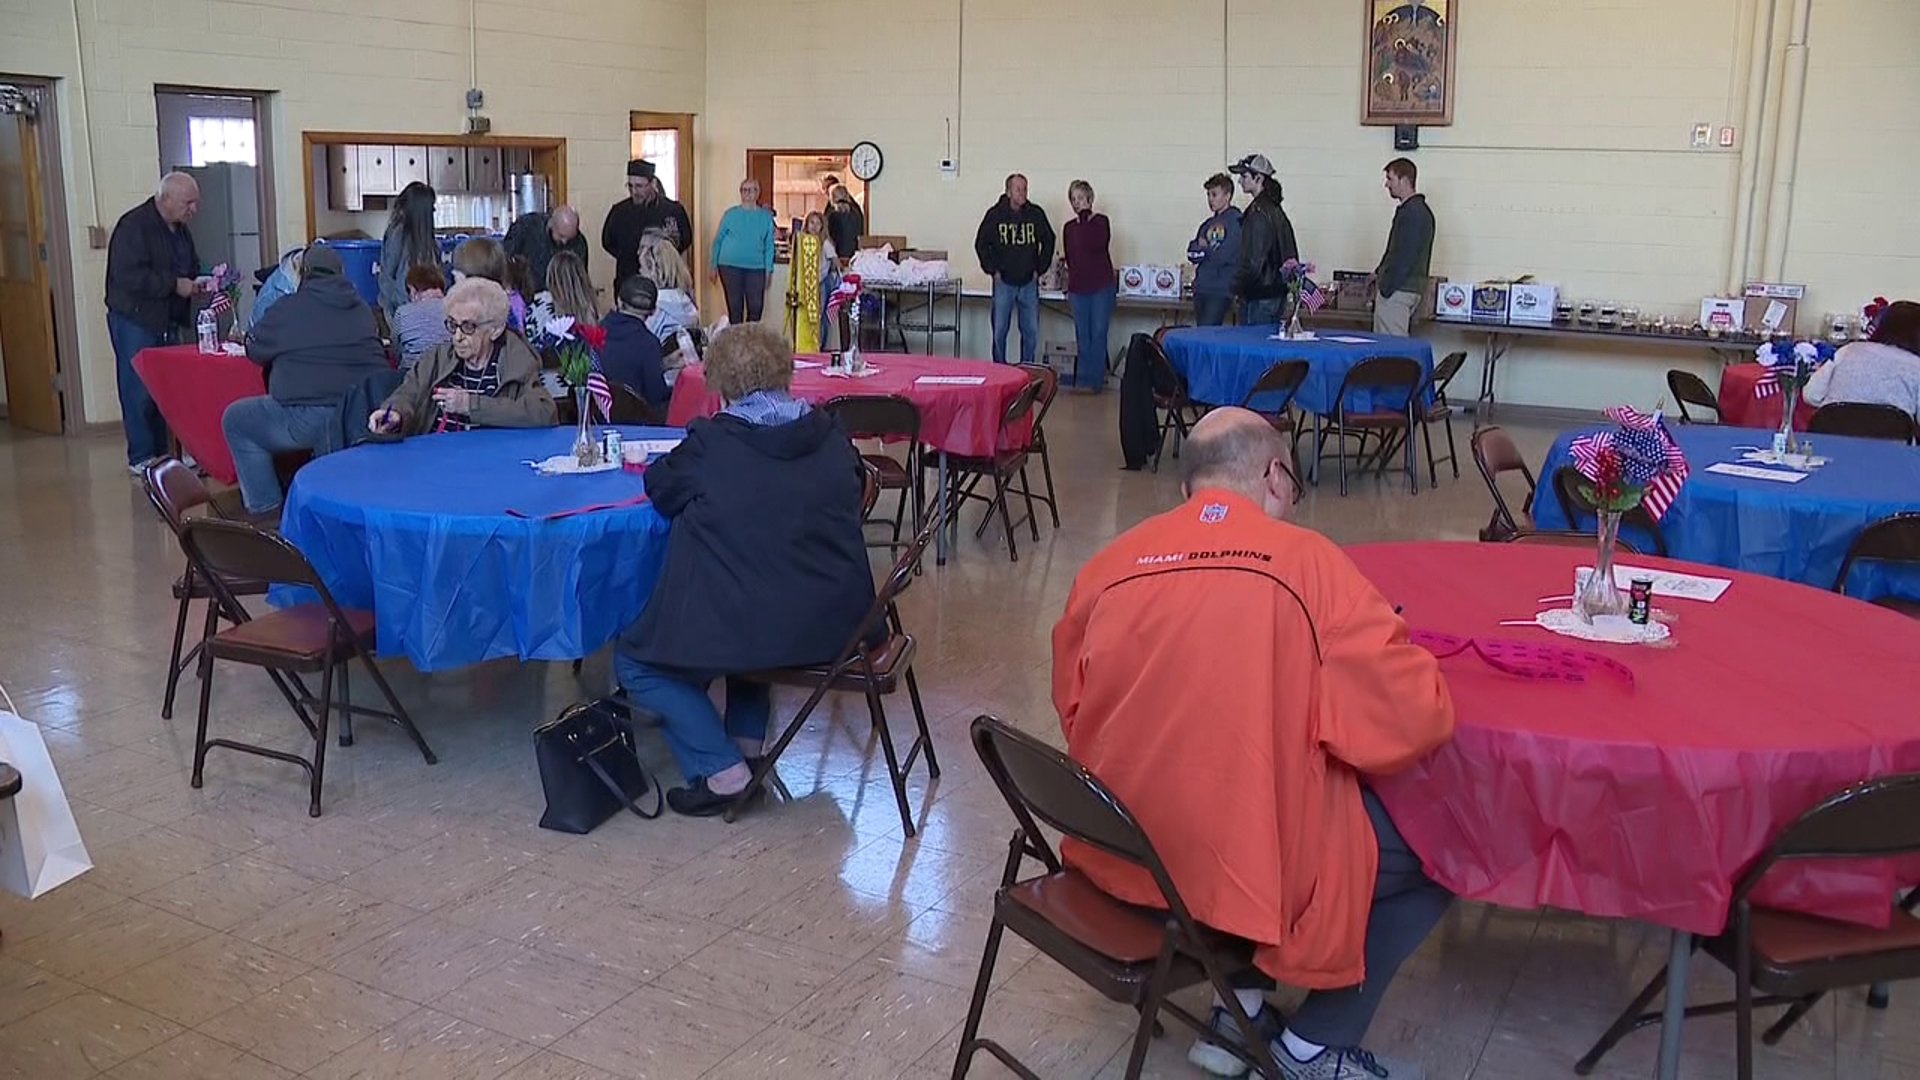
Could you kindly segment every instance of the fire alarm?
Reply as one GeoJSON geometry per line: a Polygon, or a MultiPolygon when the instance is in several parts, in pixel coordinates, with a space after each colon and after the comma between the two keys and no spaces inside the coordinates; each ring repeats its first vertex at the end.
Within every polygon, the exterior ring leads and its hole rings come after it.
{"type": "Polygon", "coordinates": [[[1418,125],[1394,125],[1394,149],[1400,151],[1412,151],[1419,149],[1418,125]]]}

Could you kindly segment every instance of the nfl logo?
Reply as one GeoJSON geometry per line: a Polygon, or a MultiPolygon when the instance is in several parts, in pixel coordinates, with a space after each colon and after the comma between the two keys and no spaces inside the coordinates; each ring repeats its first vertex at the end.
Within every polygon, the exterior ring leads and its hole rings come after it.
{"type": "Polygon", "coordinates": [[[1204,506],[1200,516],[1200,522],[1210,524],[1217,523],[1225,519],[1228,513],[1228,506],[1224,504],[1212,503],[1204,506]]]}

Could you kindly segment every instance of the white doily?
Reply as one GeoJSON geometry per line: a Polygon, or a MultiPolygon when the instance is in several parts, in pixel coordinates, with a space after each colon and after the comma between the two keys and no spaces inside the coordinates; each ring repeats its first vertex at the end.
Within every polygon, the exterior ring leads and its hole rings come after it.
{"type": "Polygon", "coordinates": [[[1551,609],[1539,613],[1536,617],[1537,624],[1557,634],[1584,640],[1628,644],[1652,644],[1666,640],[1670,635],[1670,628],[1664,622],[1650,621],[1645,624],[1634,624],[1623,616],[1601,617],[1591,624],[1584,621],[1572,609],[1551,609]]]}
{"type": "Polygon", "coordinates": [[[581,466],[574,454],[570,454],[556,455],[540,461],[530,461],[526,463],[543,475],[565,475],[597,473],[621,468],[621,463],[616,461],[603,461],[595,465],[581,466]]]}

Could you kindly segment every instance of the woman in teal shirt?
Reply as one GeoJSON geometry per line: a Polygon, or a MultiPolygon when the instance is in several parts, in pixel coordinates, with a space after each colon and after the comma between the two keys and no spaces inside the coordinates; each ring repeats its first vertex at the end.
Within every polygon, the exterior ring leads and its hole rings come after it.
{"type": "Polygon", "coordinates": [[[765,295],[775,258],[775,225],[772,213],[758,204],[760,189],[758,182],[750,178],[740,183],[740,204],[724,212],[717,228],[712,249],[712,264],[724,291],[730,323],[758,322],[762,316],[765,295]]]}

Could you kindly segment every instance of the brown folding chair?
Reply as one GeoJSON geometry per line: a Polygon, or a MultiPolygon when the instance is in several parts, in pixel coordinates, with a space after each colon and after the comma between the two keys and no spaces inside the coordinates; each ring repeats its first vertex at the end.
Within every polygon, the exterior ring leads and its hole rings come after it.
{"type": "MultiPolygon", "coordinates": [[[[1040,461],[1046,486],[1046,495],[1031,495],[1049,508],[1053,527],[1058,529],[1060,525],[1055,487],[1051,472],[1049,447],[1046,439],[1044,424],[1059,390],[1060,379],[1059,372],[1052,368],[1038,364],[1017,365],[1029,373],[1029,377],[1038,384],[1032,433],[1028,449],[1040,461]]],[[[1023,475],[1021,482],[1022,488],[1021,495],[1026,496],[1026,481],[1023,475]]]]}
{"type": "MultiPolygon", "coordinates": [[[[181,575],[171,584],[172,594],[178,603],[175,629],[169,659],[169,671],[163,700],[162,719],[171,719],[180,675],[197,658],[205,639],[213,633],[222,612],[209,585],[197,572],[189,559],[181,575]],[[191,603],[197,599],[207,603],[206,627],[200,641],[182,655],[191,603]]],[[[141,476],[146,496],[178,541],[190,513],[204,506],[213,516],[222,516],[218,505],[195,472],[178,459],[165,456],[147,464],[141,476]]],[[[269,585],[259,580],[230,580],[227,584],[234,598],[265,595],[269,585]]]]}
{"type": "MultiPolygon", "coordinates": [[[[1569,465],[1560,467],[1554,474],[1553,485],[1557,499],[1572,531],[1581,531],[1586,520],[1593,521],[1597,530],[1598,508],[1580,492],[1580,486],[1585,480],[1575,468],[1569,465]]],[[[1622,525],[1635,527],[1649,534],[1654,543],[1654,554],[1667,558],[1669,550],[1659,523],[1642,503],[1623,513],[1621,521],[1622,525]]]]}
{"type": "Polygon", "coordinates": [[[1494,501],[1494,509],[1488,525],[1480,531],[1479,538],[1484,541],[1498,541],[1531,526],[1531,508],[1536,492],[1536,479],[1510,436],[1498,427],[1486,427],[1475,431],[1470,441],[1472,455],[1494,501]],[[1518,471],[1526,480],[1526,496],[1519,515],[1515,515],[1510,509],[1499,486],[1498,477],[1505,473],[1518,471]]]}
{"type": "Polygon", "coordinates": [[[310,816],[320,817],[327,731],[332,713],[341,713],[340,745],[352,745],[351,716],[356,713],[393,721],[405,731],[430,765],[438,761],[371,658],[375,619],[369,610],[341,608],[306,558],[284,538],[238,523],[199,518],[186,523],[180,539],[189,560],[211,585],[215,600],[234,625],[205,639],[199,658],[200,696],[191,785],[200,789],[207,750],[223,747],[301,766],[310,778],[310,816]],[[265,668],[315,743],[312,760],[274,749],[222,738],[207,739],[214,665],[219,660],[265,668]],[[311,589],[318,598],[251,618],[225,583],[238,577],[311,589]],[[393,711],[383,712],[352,705],[349,680],[350,663],[356,658],[364,665],[393,711]],[[322,678],[318,699],[309,694],[297,676],[318,672],[322,678]],[[339,700],[332,698],[335,676],[339,678],[339,700]],[[297,696],[282,678],[283,673],[292,680],[297,696]]]}
{"type": "Polygon", "coordinates": [[[1715,394],[1702,379],[1690,372],[1678,369],[1672,369],[1667,372],[1668,387],[1679,408],[1681,424],[1692,424],[1694,420],[1686,406],[1691,405],[1712,411],[1712,420],[1718,423],[1721,419],[1720,405],[1715,394]]]}
{"type": "MultiPolygon", "coordinates": [[[[1868,525],[1851,543],[1832,588],[1836,592],[1845,595],[1847,582],[1856,561],[1920,564],[1920,512],[1905,512],[1883,518],[1868,525]]],[[[1920,619],[1920,602],[1884,595],[1872,601],[1876,605],[1885,607],[1920,619]]]]}
{"type": "MultiPolygon", "coordinates": [[[[1502,542],[1535,546],[1548,546],[1593,549],[1597,542],[1595,534],[1568,530],[1523,530],[1501,538],[1502,542]]],[[[1633,545],[1624,540],[1616,539],[1616,550],[1625,554],[1636,555],[1640,554],[1633,545]]]]}
{"type": "MultiPolygon", "coordinates": [[[[665,409],[650,404],[624,384],[609,380],[612,401],[609,422],[618,425],[662,426],[665,422],[665,409]]],[[[571,422],[578,423],[577,414],[571,422]]]]}
{"type": "MultiPolygon", "coordinates": [[[[998,451],[989,456],[947,455],[949,491],[947,521],[955,521],[968,500],[984,503],[987,508],[976,528],[975,537],[981,536],[997,512],[1002,520],[1011,561],[1018,562],[1014,532],[1016,524],[1007,508],[1007,495],[1023,495],[1026,505],[1026,522],[1036,543],[1040,540],[1033,496],[1024,471],[1032,452],[1030,445],[998,451]],[[984,481],[992,481],[994,492],[989,496],[978,491],[984,481]],[[1016,478],[1021,482],[1018,488],[1011,486],[1016,478]]],[[[999,430],[1003,433],[1010,431],[1033,410],[1042,388],[1038,381],[1030,380],[1005,407],[999,430]]],[[[923,470],[938,468],[939,455],[929,454],[922,457],[923,470]]]]}
{"type": "Polygon", "coordinates": [[[892,522],[891,540],[869,542],[868,547],[885,547],[891,552],[904,548],[911,540],[901,538],[910,502],[913,532],[917,533],[925,521],[924,489],[920,479],[923,450],[920,443],[921,413],[911,400],[897,395],[847,395],[827,401],[822,407],[835,418],[852,439],[879,439],[899,443],[905,447],[904,461],[885,452],[861,453],[861,460],[877,472],[880,490],[897,491],[899,500],[892,522]]]}
{"type": "Polygon", "coordinates": [[[1204,414],[1205,408],[1191,399],[1188,380],[1171,361],[1164,348],[1162,341],[1166,327],[1147,338],[1149,344],[1148,355],[1153,369],[1154,405],[1160,419],[1154,451],[1150,463],[1151,470],[1157,473],[1169,431],[1174,433],[1172,456],[1177,460],[1180,455],[1180,448],[1193,424],[1204,414]]]}
{"type": "Polygon", "coordinates": [[[1276,430],[1291,436],[1296,431],[1296,423],[1293,413],[1294,400],[1310,372],[1310,363],[1304,360],[1288,360],[1272,365],[1258,377],[1239,405],[1266,417],[1276,430]],[[1277,408],[1266,410],[1254,409],[1253,404],[1256,399],[1274,393],[1282,395],[1277,408]]]}
{"type": "Polygon", "coordinates": [[[1807,430],[1809,434],[1825,434],[1868,438],[1915,443],[1916,429],[1913,417],[1902,409],[1890,405],[1849,402],[1833,402],[1818,408],[1809,422],[1807,430]]]}
{"type": "Polygon", "coordinates": [[[1163,1011],[1241,1059],[1262,1076],[1281,1076],[1266,1039],[1239,1005],[1229,978],[1252,967],[1252,943],[1205,927],[1192,916],[1149,837],[1120,800],[1091,773],[1059,751],[993,717],[981,715],[972,722],[971,737],[977,753],[1018,822],[1013,834],[952,1076],[956,1080],[966,1077],[975,1054],[983,1049],[1026,1080],[1039,1078],[1000,1043],[980,1036],[979,1029],[1003,932],[1009,929],[1108,998],[1140,1013],[1125,1079],[1137,1080],[1163,1011]],[[1137,907],[1113,898],[1075,870],[1063,866],[1042,831],[1040,823],[1150,874],[1162,896],[1164,911],[1137,907]],[[1173,992],[1210,983],[1245,1036],[1243,1048],[1215,1040],[1206,1022],[1168,999],[1173,992]],[[1019,872],[1027,857],[1042,863],[1043,874],[1022,880],[1019,872]]]}
{"type": "Polygon", "coordinates": [[[748,674],[740,677],[762,683],[810,688],[811,694],[753,770],[748,784],[729,806],[724,817],[730,823],[755,798],[776,767],[780,757],[830,690],[862,694],[867,703],[873,731],[881,746],[894,791],[905,837],[916,836],[906,792],[906,779],[917,757],[924,751],[929,779],[937,780],[941,775],[912,665],[916,651],[916,640],[904,630],[896,602],[915,576],[914,571],[940,524],[931,520],[925,524],[892,569],[857,630],[832,663],[748,674]],[[914,712],[917,733],[904,759],[897,755],[882,699],[905,685],[914,712]],[[877,646],[868,647],[866,642],[885,635],[877,646]]]}
{"type": "Polygon", "coordinates": [[[1380,356],[1368,358],[1354,365],[1343,380],[1331,414],[1316,418],[1316,453],[1314,473],[1317,480],[1327,438],[1335,439],[1341,496],[1347,495],[1346,437],[1358,438],[1352,457],[1362,468],[1377,455],[1379,473],[1383,475],[1388,455],[1395,446],[1403,447],[1404,469],[1412,492],[1417,494],[1417,476],[1410,439],[1422,407],[1418,403],[1418,391],[1426,378],[1419,361],[1409,357],[1380,356]],[[1347,407],[1350,392],[1364,388],[1394,398],[1397,391],[1406,394],[1400,407],[1355,411],[1347,407]],[[1369,435],[1380,439],[1380,447],[1373,453],[1367,453],[1366,444],[1369,435]],[[1323,419],[1331,423],[1323,431],[1321,425],[1323,419]]]}
{"type": "MultiPolygon", "coordinates": [[[[1437,489],[1437,465],[1441,460],[1450,464],[1455,479],[1459,478],[1456,445],[1451,425],[1453,411],[1446,391],[1468,357],[1465,351],[1457,351],[1445,357],[1436,365],[1413,395],[1414,402],[1431,399],[1425,406],[1415,405],[1416,418],[1425,443],[1431,486],[1437,489]],[[1446,457],[1435,458],[1431,429],[1432,422],[1442,422],[1449,447],[1446,457]]],[[[1383,460],[1399,449],[1398,440],[1401,436],[1395,435],[1376,452],[1376,456],[1383,460]]]]}
{"type": "MultiPolygon", "coordinates": [[[[1781,862],[1802,859],[1875,859],[1920,853],[1920,773],[1905,773],[1860,783],[1830,796],[1789,825],[1738,879],[1731,898],[1726,930],[1716,937],[1696,940],[1696,945],[1735,973],[1735,1000],[1685,1008],[1685,1017],[1736,1014],[1737,1080],[1751,1080],[1753,1009],[1787,1005],[1791,1008],[1761,1036],[1772,1046],[1829,991],[1873,984],[1884,1008],[1884,984],[1920,977],[1920,919],[1913,914],[1920,891],[1892,906],[1889,927],[1878,929],[1758,906],[1749,897],[1766,873],[1781,862]]],[[[1576,1073],[1587,1076],[1605,1053],[1632,1030],[1660,1023],[1662,1014],[1642,1012],[1666,986],[1667,972],[1664,967],[1574,1068],[1576,1073]]]]}

